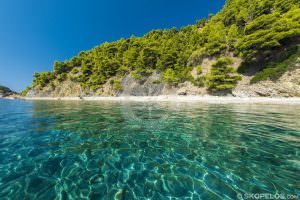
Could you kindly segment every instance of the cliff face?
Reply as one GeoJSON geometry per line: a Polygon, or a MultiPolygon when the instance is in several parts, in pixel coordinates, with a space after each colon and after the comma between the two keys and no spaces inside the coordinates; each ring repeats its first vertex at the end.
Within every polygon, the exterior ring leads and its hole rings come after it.
{"type": "Polygon", "coordinates": [[[54,87],[50,86],[47,86],[41,89],[38,89],[34,88],[29,90],[26,95],[28,97],[66,97],[70,96],[74,97],[79,96],[84,96],[89,94],[89,92],[85,90],[77,83],[70,80],[66,80],[66,81],[59,83],[54,87]]]}
{"type": "MultiPolygon", "coordinates": [[[[213,95],[245,97],[300,97],[300,58],[297,58],[299,62],[295,63],[295,69],[284,73],[279,79],[275,81],[269,80],[263,81],[253,84],[249,83],[253,76],[242,75],[242,80],[238,82],[237,86],[229,93],[211,93],[207,87],[198,87],[188,81],[181,83],[176,86],[172,86],[156,80],[161,80],[161,74],[155,73],[143,81],[136,80],[132,76],[128,75],[121,79],[121,83],[122,90],[116,90],[113,85],[107,83],[101,88],[96,91],[93,91],[85,89],[79,84],[70,80],[67,80],[59,84],[54,88],[46,87],[41,90],[36,90],[32,89],[28,92],[27,97],[65,97],[88,96],[147,96],[170,95],[213,95]]],[[[206,64],[212,62],[205,60],[206,64]]],[[[209,64],[203,66],[210,68],[209,64]]],[[[208,73],[204,71],[203,73],[208,73]]]]}
{"type": "Polygon", "coordinates": [[[182,83],[177,86],[171,86],[158,81],[157,77],[162,76],[159,74],[154,74],[142,81],[134,79],[130,74],[122,78],[120,83],[122,90],[117,90],[112,84],[108,83],[104,84],[101,88],[95,91],[92,91],[84,88],[79,84],[70,80],[67,80],[62,82],[54,88],[46,87],[42,89],[30,89],[26,96],[27,97],[67,97],[90,96],[147,96],[170,95],[202,95],[206,94],[206,90],[203,88],[199,88],[195,86],[189,82],[182,83]]]}
{"type": "Polygon", "coordinates": [[[276,81],[274,81],[268,80],[253,84],[250,84],[250,80],[252,78],[248,76],[244,76],[243,79],[232,92],[233,96],[244,97],[255,97],[259,96],[266,97],[300,97],[300,68],[299,68],[292,71],[289,71],[285,73],[276,81]]]}
{"type": "MultiPolygon", "coordinates": [[[[136,79],[130,74],[125,76],[120,79],[119,77],[114,77],[109,80],[98,89],[94,90],[84,87],[79,83],[68,78],[68,79],[62,82],[56,81],[51,85],[50,84],[40,89],[34,88],[29,90],[26,96],[29,97],[67,97],[90,96],[147,96],[170,95],[213,95],[245,97],[257,97],[261,96],[270,97],[300,97],[300,56],[296,54],[296,57],[281,63],[287,70],[278,79],[274,80],[269,79],[251,84],[251,80],[259,70],[259,67],[250,74],[240,74],[242,78],[237,84],[235,88],[228,92],[218,92],[212,93],[204,84],[201,88],[190,81],[187,81],[174,85],[165,84],[162,80],[163,78],[161,73],[155,72],[141,80],[136,79]],[[118,88],[116,85],[117,80],[120,81],[118,88]]],[[[216,60],[216,58],[205,58],[199,63],[202,67],[201,73],[197,72],[196,68],[190,71],[193,79],[206,76],[210,73],[213,64],[216,60]]],[[[228,57],[233,61],[232,66],[236,71],[240,66],[242,62],[240,58],[232,56],[228,57]]],[[[10,94],[10,90],[6,87],[6,95],[10,94]]]]}

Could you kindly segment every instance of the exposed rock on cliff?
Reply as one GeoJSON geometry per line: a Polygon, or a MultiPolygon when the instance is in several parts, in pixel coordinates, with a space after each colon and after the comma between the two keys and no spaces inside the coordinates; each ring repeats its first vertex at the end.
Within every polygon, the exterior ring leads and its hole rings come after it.
{"type": "Polygon", "coordinates": [[[79,84],[70,80],[67,80],[60,83],[55,83],[57,84],[53,87],[49,86],[45,87],[42,89],[30,89],[27,94],[26,96],[29,97],[65,97],[70,96],[74,97],[79,96],[85,96],[89,94],[89,92],[83,89],[83,87],[79,84]]]}
{"type": "Polygon", "coordinates": [[[255,97],[259,96],[270,97],[300,97],[300,68],[284,73],[277,81],[273,81],[269,80],[259,82],[254,84],[250,84],[250,79],[252,78],[248,76],[244,76],[243,79],[237,86],[233,91],[232,93],[234,96],[243,97],[255,97]]]}
{"type": "MultiPolygon", "coordinates": [[[[32,89],[27,93],[26,97],[65,97],[88,96],[147,96],[170,95],[205,95],[210,94],[206,87],[198,87],[188,81],[181,83],[176,86],[172,86],[165,84],[161,81],[161,74],[157,73],[154,73],[143,81],[137,80],[130,75],[125,76],[121,80],[121,84],[122,90],[117,90],[108,82],[101,88],[95,91],[92,91],[84,88],[79,84],[70,80],[67,80],[60,83],[56,83],[55,87],[48,86],[40,90],[32,89]]],[[[242,79],[232,91],[232,93],[215,93],[210,95],[220,95],[218,96],[230,95],[240,97],[256,97],[260,96],[275,97],[300,97],[300,68],[296,66],[296,69],[284,73],[278,80],[274,81],[268,80],[259,82],[254,84],[250,84],[250,81],[253,76],[242,75],[242,79]]],[[[202,75],[209,71],[211,61],[205,60],[204,62],[202,75]]],[[[9,89],[10,92],[2,93],[2,96],[6,96],[12,93],[9,89]]],[[[237,59],[234,67],[236,68],[239,62],[237,59]]],[[[1,88],[0,90],[0,97],[1,95],[1,88]]]]}
{"type": "MultiPolygon", "coordinates": [[[[142,80],[138,80],[129,75],[127,75],[120,79],[115,77],[106,82],[102,87],[94,91],[83,87],[77,82],[68,79],[62,82],[55,81],[52,85],[48,85],[41,89],[32,89],[27,93],[26,97],[66,97],[89,96],[147,96],[170,95],[212,95],[223,96],[252,97],[264,96],[271,97],[300,97],[300,58],[298,58],[291,68],[293,69],[286,72],[276,81],[269,80],[261,81],[252,85],[250,82],[254,75],[242,75],[242,80],[238,82],[237,86],[233,89],[231,93],[225,92],[212,93],[208,91],[207,86],[199,87],[189,81],[173,86],[163,83],[162,78],[162,74],[155,72],[150,76],[142,80]],[[118,80],[120,85],[117,89],[114,83],[118,82],[118,80]]],[[[191,75],[195,79],[201,76],[205,76],[210,72],[212,65],[216,59],[212,58],[206,58],[201,62],[202,69],[202,73],[197,73],[196,68],[191,71],[191,75]]],[[[231,56],[230,58],[234,61],[232,65],[234,69],[238,68],[241,62],[239,58],[231,56]]],[[[10,95],[12,92],[7,88],[2,89],[2,96],[10,95]]],[[[0,90],[0,96],[1,94],[1,88],[0,90]]]]}

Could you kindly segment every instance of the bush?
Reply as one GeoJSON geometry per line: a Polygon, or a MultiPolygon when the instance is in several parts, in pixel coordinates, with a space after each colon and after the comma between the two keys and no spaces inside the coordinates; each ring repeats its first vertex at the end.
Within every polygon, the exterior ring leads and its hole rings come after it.
{"type": "Polygon", "coordinates": [[[198,87],[204,87],[205,85],[205,77],[203,76],[199,76],[201,77],[198,77],[192,81],[193,84],[198,87]]]}
{"type": "Polygon", "coordinates": [[[203,28],[207,22],[207,19],[206,18],[202,18],[202,19],[196,21],[196,24],[197,28],[203,28]]]}
{"type": "Polygon", "coordinates": [[[206,56],[207,58],[206,50],[205,48],[201,48],[201,49],[194,51],[190,56],[188,60],[188,65],[191,66],[196,66],[202,63],[203,60],[206,56]]]}
{"type": "Polygon", "coordinates": [[[25,87],[27,88],[23,90],[20,94],[22,96],[26,96],[27,94],[31,89],[31,87],[25,87]]]}
{"type": "Polygon", "coordinates": [[[111,85],[113,85],[115,81],[112,79],[109,81],[110,86],[111,85]]]}
{"type": "Polygon", "coordinates": [[[73,68],[71,72],[71,73],[76,74],[79,72],[78,68],[73,68]]]}
{"type": "Polygon", "coordinates": [[[62,73],[58,75],[57,74],[57,79],[59,82],[63,82],[65,79],[66,81],[67,75],[66,73],[62,73]]]}
{"type": "Polygon", "coordinates": [[[40,89],[46,86],[51,81],[55,79],[55,75],[51,72],[43,72],[39,73],[35,73],[34,76],[33,86],[38,88],[39,89],[40,89]]]}
{"type": "Polygon", "coordinates": [[[115,80],[113,84],[114,85],[114,89],[118,91],[123,91],[123,86],[122,88],[121,81],[119,80],[115,80]]]}
{"type": "Polygon", "coordinates": [[[294,46],[296,47],[291,48],[286,52],[279,58],[276,60],[270,63],[269,64],[266,68],[259,72],[257,72],[250,82],[252,84],[256,83],[260,81],[269,80],[275,81],[283,75],[286,71],[291,70],[292,70],[294,66],[296,66],[297,59],[300,57],[300,47],[298,46],[294,46]]]}
{"type": "Polygon", "coordinates": [[[209,89],[209,90],[213,91],[230,90],[235,87],[237,83],[241,78],[232,67],[227,65],[229,65],[233,63],[232,59],[226,58],[219,58],[212,66],[211,72],[206,76],[206,82],[209,89]]]}
{"type": "Polygon", "coordinates": [[[54,66],[54,73],[57,75],[70,72],[71,71],[73,67],[70,63],[66,62],[61,62],[55,61],[54,66]]]}
{"type": "Polygon", "coordinates": [[[178,78],[174,70],[170,68],[168,68],[163,74],[163,81],[168,84],[173,85],[177,85],[179,82],[178,78]]]}
{"type": "Polygon", "coordinates": [[[131,74],[134,79],[142,81],[146,80],[147,77],[153,73],[153,70],[149,69],[146,69],[140,68],[135,70],[131,73],[131,74]]]}
{"type": "Polygon", "coordinates": [[[202,73],[203,69],[201,65],[199,65],[196,67],[197,75],[203,74],[202,73]]]}
{"type": "Polygon", "coordinates": [[[153,79],[152,84],[160,84],[162,82],[159,80],[154,80],[153,79]]]}
{"type": "Polygon", "coordinates": [[[277,49],[288,42],[292,42],[294,38],[300,36],[300,28],[299,24],[300,16],[300,8],[294,7],[287,12],[283,14],[274,11],[270,14],[264,14],[260,16],[255,19],[245,27],[245,34],[237,44],[238,49],[241,54],[244,58],[248,59],[258,54],[262,54],[266,51],[277,49]]]}

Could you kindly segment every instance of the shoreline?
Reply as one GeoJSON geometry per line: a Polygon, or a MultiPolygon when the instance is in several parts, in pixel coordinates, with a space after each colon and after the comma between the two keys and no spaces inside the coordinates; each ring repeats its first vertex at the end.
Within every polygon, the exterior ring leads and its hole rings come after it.
{"type": "Polygon", "coordinates": [[[146,102],[192,102],[215,103],[221,104],[240,103],[249,103],[272,104],[287,104],[300,105],[300,97],[236,97],[214,96],[186,96],[166,95],[161,96],[130,96],[108,97],[101,96],[81,97],[26,97],[18,98],[8,97],[5,99],[10,99],[31,100],[35,101],[37,100],[60,101],[58,100],[65,101],[123,101],[146,102]]]}

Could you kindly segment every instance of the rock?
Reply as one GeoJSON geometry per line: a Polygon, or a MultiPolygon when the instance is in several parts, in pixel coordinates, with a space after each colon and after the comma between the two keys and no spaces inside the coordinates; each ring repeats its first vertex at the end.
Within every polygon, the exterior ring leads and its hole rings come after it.
{"type": "Polygon", "coordinates": [[[177,95],[179,95],[183,96],[187,95],[187,91],[186,90],[188,89],[184,88],[182,88],[177,91],[177,95]]]}
{"type": "Polygon", "coordinates": [[[207,94],[206,88],[202,87],[201,88],[194,85],[191,82],[187,81],[183,83],[178,85],[176,94],[179,95],[203,95],[207,94]]]}
{"type": "Polygon", "coordinates": [[[268,80],[259,82],[254,84],[250,84],[250,79],[251,81],[252,76],[243,76],[242,81],[239,82],[236,88],[233,89],[232,94],[237,97],[300,97],[300,70],[299,68],[291,71],[285,72],[278,80],[274,81],[268,80]]]}
{"type": "Polygon", "coordinates": [[[161,82],[156,80],[161,80],[161,75],[158,73],[153,73],[152,75],[145,79],[145,81],[140,81],[135,79],[129,75],[125,76],[122,80],[122,87],[125,89],[118,95],[121,96],[154,96],[161,95],[164,88],[164,84],[161,82]]]}
{"type": "Polygon", "coordinates": [[[54,88],[49,85],[41,89],[37,89],[33,88],[34,89],[30,89],[26,95],[26,97],[76,97],[87,96],[91,94],[94,95],[94,93],[92,91],[85,89],[78,83],[74,82],[70,80],[68,80],[61,82],[62,83],[56,82],[54,83],[55,87],[56,88],[54,88]]]}

